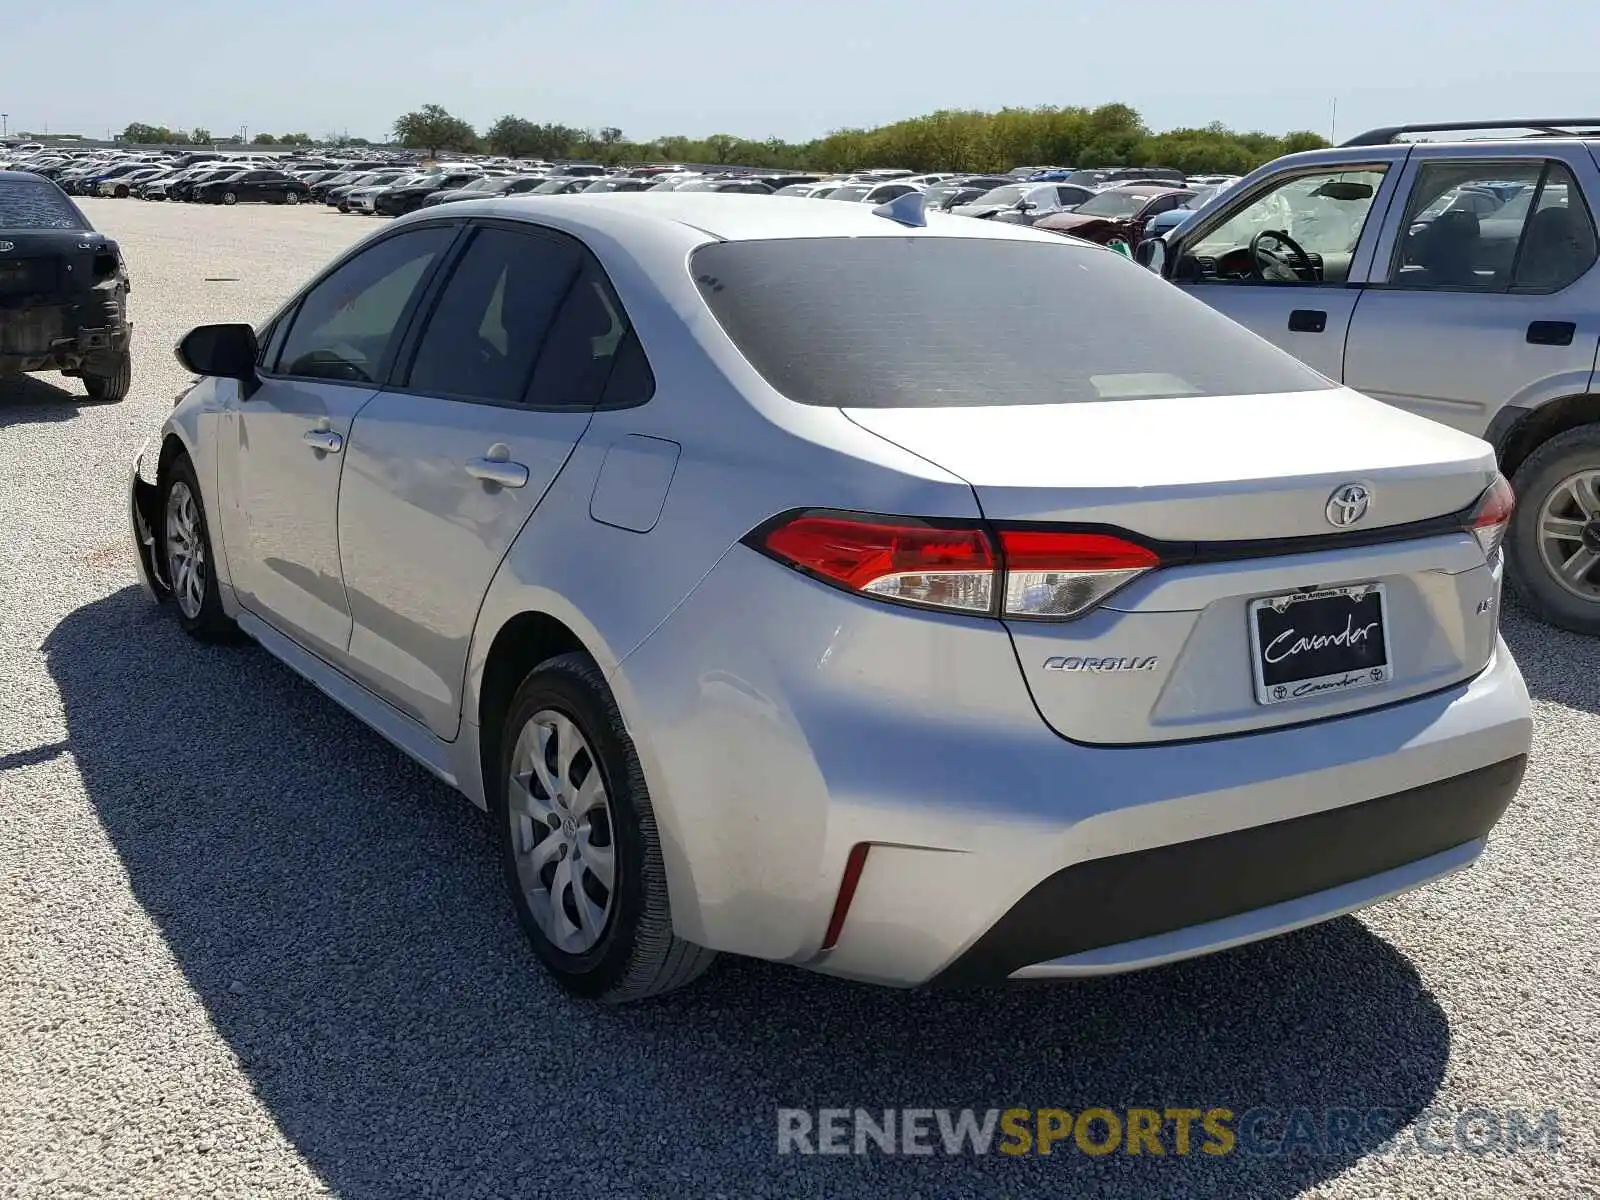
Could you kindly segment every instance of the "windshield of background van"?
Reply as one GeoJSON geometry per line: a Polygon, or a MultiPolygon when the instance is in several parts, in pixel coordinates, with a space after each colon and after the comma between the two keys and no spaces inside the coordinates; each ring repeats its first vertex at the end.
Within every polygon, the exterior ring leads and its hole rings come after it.
{"type": "Polygon", "coordinates": [[[1069,242],[920,236],[732,241],[702,246],[689,266],[709,309],[737,347],[768,383],[791,400],[815,406],[868,408],[990,406],[1309,391],[1337,385],[1149,271],[1113,252],[1069,242]]]}

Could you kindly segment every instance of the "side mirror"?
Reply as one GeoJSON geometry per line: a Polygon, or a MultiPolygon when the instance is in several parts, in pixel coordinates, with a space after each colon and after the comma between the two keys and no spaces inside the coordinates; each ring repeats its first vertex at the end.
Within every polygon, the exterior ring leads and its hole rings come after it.
{"type": "Polygon", "coordinates": [[[196,327],[179,342],[175,350],[179,362],[188,370],[197,375],[246,380],[254,378],[258,348],[254,330],[248,324],[214,324],[196,327]]]}
{"type": "Polygon", "coordinates": [[[1136,262],[1158,274],[1164,274],[1167,258],[1167,247],[1163,238],[1157,236],[1146,238],[1139,242],[1134,251],[1133,257],[1136,262]]]}
{"type": "Polygon", "coordinates": [[[1024,213],[1030,212],[1036,209],[1038,205],[1031,201],[1024,199],[1019,199],[1013,207],[1018,211],[1024,213]]]}

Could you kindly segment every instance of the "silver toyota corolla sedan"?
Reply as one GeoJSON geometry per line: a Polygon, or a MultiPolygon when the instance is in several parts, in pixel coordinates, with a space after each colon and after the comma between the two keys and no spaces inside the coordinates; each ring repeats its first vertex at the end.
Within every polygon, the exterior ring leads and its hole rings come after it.
{"type": "Polygon", "coordinates": [[[922,213],[918,197],[872,207],[670,192],[464,202],[396,221],[337,260],[264,324],[196,328],[177,351],[198,379],[134,466],[130,510],[143,582],[202,641],[246,634],[494,816],[509,896],[539,959],[574,993],[617,1002],[681,986],[724,950],[896,986],[1073,977],[1140,968],[1232,946],[1352,911],[1471,864],[1518,787],[1531,735],[1529,696],[1497,629],[1509,491],[1485,442],[1342,388],[1112,251],[1019,227],[922,213]]]}

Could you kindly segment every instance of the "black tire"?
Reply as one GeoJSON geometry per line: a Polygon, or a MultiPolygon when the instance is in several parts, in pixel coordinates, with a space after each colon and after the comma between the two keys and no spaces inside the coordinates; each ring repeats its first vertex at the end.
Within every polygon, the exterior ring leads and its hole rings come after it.
{"type": "Polygon", "coordinates": [[[125,349],[114,358],[106,369],[92,369],[85,367],[81,373],[81,378],[90,399],[97,403],[116,403],[126,398],[131,387],[131,353],[125,349]]]}
{"type": "Polygon", "coordinates": [[[186,454],[179,453],[169,461],[160,479],[160,505],[154,535],[161,571],[170,587],[175,580],[168,548],[167,516],[173,490],[180,483],[190,490],[198,516],[200,542],[204,551],[204,578],[202,598],[198,612],[193,615],[186,613],[176,597],[172,597],[181,627],[190,635],[203,642],[228,642],[238,640],[240,635],[237,627],[223,609],[214,566],[215,556],[201,489],[192,464],[186,454]]]}
{"type": "MultiPolygon", "coordinates": [[[[1600,426],[1588,425],[1573,428],[1543,443],[1526,458],[1516,472],[1512,483],[1518,502],[1506,540],[1509,579],[1521,603],[1543,622],[1580,634],[1600,637],[1600,599],[1586,600],[1563,584],[1546,564],[1539,546],[1540,515],[1555,489],[1572,476],[1586,470],[1600,471],[1600,426]]],[[[1600,578],[1600,567],[1592,573],[1600,578]]]]}
{"type": "Polygon", "coordinates": [[[286,204],[293,206],[299,204],[301,200],[300,194],[294,191],[290,191],[285,193],[283,200],[286,204]]]}
{"type": "Polygon", "coordinates": [[[224,205],[231,206],[237,203],[237,195],[232,190],[221,194],[220,202],[224,205]]]}
{"type": "Polygon", "coordinates": [[[498,769],[486,786],[507,886],[518,921],[539,959],[564,989],[578,997],[618,1004],[662,994],[690,983],[713,962],[715,952],[680,939],[673,932],[662,853],[651,802],[637,753],[601,671],[586,654],[570,653],[543,662],[528,675],[514,695],[502,731],[498,769]],[[536,713],[552,709],[574,723],[593,752],[592,769],[599,769],[608,796],[615,883],[603,932],[594,946],[584,953],[570,953],[556,946],[539,926],[519,878],[507,786],[519,734],[536,713]]]}

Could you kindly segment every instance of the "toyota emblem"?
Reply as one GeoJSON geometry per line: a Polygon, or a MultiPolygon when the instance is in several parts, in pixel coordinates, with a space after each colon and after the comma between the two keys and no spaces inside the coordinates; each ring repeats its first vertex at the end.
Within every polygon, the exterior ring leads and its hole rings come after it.
{"type": "Polygon", "coordinates": [[[1348,483],[1336,488],[1328,500],[1325,510],[1327,521],[1335,527],[1347,527],[1353,525],[1365,516],[1369,508],[1370,495],[1366,487],[1358,483],[1348,483]]]}

